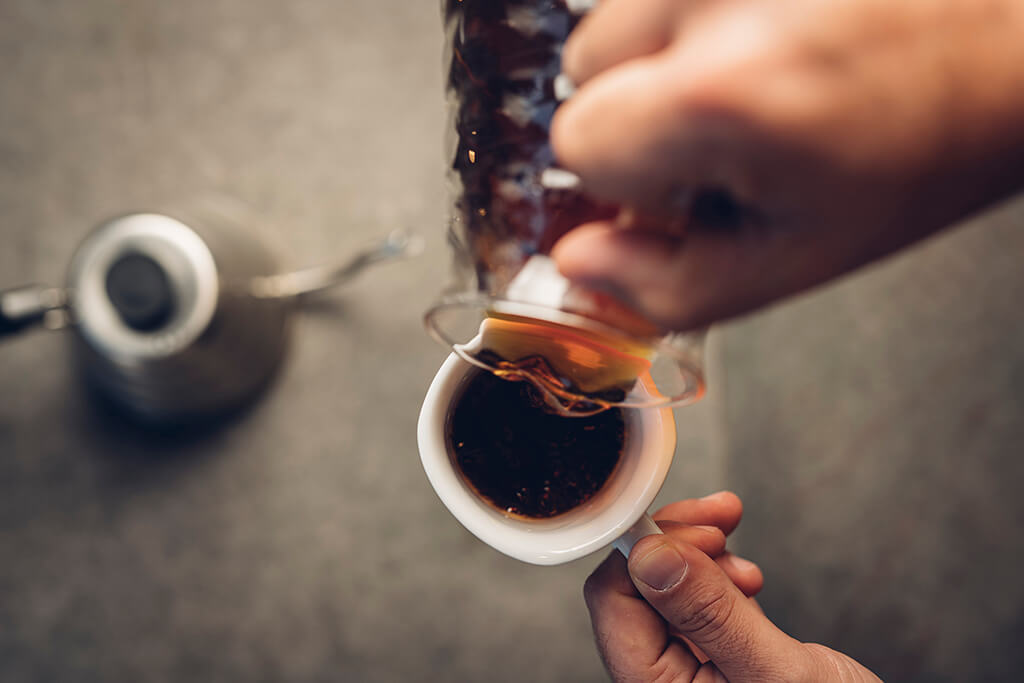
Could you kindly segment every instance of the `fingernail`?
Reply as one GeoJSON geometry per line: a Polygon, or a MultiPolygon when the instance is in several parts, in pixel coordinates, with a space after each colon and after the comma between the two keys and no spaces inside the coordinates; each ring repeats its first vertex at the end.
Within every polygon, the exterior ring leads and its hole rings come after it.
{"type": "Polygon", "coordinates": [[[633,577],[657,591],[666,591],[680,582],[686,573],[687,565],[683,558],[674,547],[662,541],[653,549],[633,562],[633,577]]]}
{"type": "Polygon", "coordinates": [[[724,492],[720,491],[705,496],[700,499],[701,500],[711,500],[716,498],[722,494],[724,492]]]}
{"type": "Polygon", "coordinates": [[[729,555],[729,561],[735,569],[742,571],[747,571],[757,569],[757,565],[754,563],[744,558],[734,555],[729,555]]]}

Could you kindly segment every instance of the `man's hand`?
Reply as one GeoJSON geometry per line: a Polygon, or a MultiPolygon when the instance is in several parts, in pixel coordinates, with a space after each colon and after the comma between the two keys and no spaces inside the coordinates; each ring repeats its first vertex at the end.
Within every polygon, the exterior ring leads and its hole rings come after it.
{"type": "Polygon", "coordinates": [[[732,493],[721,493],[698,500],[686,500],[668,506],[654,516],[666,535],[646,537],[635,545],[628,562],[615,552],[588,578],[584,589],[598,647],[609,672],[616,681],[642,683],[660,681],[729,681],[733,683],[776,681],[822,683],[827,681],[860,682],[879,680],[872,673],[844,655],[821,646],[800,643],[779,630],[765,616],[751,597],[764,583],[758,567],[725,551],[725,536],[738,525],[742,510],[740,500],[732,493]]]}
{"type": "Polygon", "coordinates": [[[588,192],[632,209],[621,221],[585,225],[567,233],[552,253],[566,277],[605,286],[669,329],[687,329],[735,315],[828,280],[919,239],[1024,186],[1024,1],[1010,0],[603,0],[575,31],[565,49],[562,64],[579,89],[556,113],[551,136],[560,164],[580,175],[588,192]]]}

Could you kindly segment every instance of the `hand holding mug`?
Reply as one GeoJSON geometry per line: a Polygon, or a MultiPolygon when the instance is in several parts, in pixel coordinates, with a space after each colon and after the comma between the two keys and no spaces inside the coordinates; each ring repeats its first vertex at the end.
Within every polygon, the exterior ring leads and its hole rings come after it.
{"type": "Polygon", "coordinates": [[[584,591],[599,651],[611,676],[617,681],[650,682],[665,680],[710,682],[727,680],[735,683],[774,681],[859,683],[879,680],[868,670],[843,654],[819,645],[802,643],[788,636],[771,623],[752,598],[764,585],[760,570],[754,564],[725,551],[726,536],[738,526],[742,511],[741,501],[732,493],[723,492],[697,500],[685,500],[669,505],[654,515],[665,534],[640,539],[627,560],[613,552],[587,580],[584,591]]]}

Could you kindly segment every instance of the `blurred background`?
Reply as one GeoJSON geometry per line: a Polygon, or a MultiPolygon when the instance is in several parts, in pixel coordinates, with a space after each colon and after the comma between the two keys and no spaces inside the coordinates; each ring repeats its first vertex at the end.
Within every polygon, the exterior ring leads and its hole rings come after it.
{"type": "MultiPolygon", "coordinates": [[[[91,227],[116,213],[158,207],[171,211],[213,193],[245,204],[255,219],[244,227],[279,245],[282,265],[300,266],[350,254],[397,227],[415,228],[427,239],[425,254],[402,263],[382,265],[298,317],[286,360],[263,400],[216,430],[156,435],[111,414],[84,389],[69,355],[70,335],[39,332],[0,342],[0,681],[599,681],[607,678],[594,651],[580,587],[599,556],[552,569],[526,566],[492,551],[465,532],[436,499],[419,466],[414,428],[421,398],[445,353],[423,333],[419,316],[447,281],[450,256],[444,244],[442,36],[436,2],[267,0],[1,0],[0,10],[0,287],[36,281],[60,284],[75,246],[91,227]]],[[[1024,203],[1018,201],[838,284],[714,330],[709,341],[710,390],[704,403],[677,411],[680,444],[662,502],[730,487],[746,500],[746,517],[734,545],[766,570],[765,611],[793,635],[841,649],[894,681],[1009,681],[1024,671],[1024,584],[1019,580],[1024,553],[1024,266],[1024,203]]]]}

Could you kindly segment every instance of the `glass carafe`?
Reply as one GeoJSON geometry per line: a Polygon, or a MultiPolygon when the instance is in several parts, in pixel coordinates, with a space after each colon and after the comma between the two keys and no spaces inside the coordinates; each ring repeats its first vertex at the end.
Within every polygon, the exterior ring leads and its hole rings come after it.
{"type": "Polygon", "coordinates": [[[571,85],[561,73],[561,51],[568,34],[593,2],[556,0],[442,0],[446,37],[449,178],[452,200],[448,239],[455,252],[456,285],[425,315],[429,332],[469,363],[507,378],[531,381],[552,411],[567,415],[587,415],[611,407],[646,407],[684,404],[698,399],[703,392],[703,333],[669,335],[610,295],[568,282],[547,255],[559,237],[583,222],[614,217],[620,209],[589,199],[574,175],[558,167],[549,140],[550,123],[560,101],[571,93],[571,85]]]}

